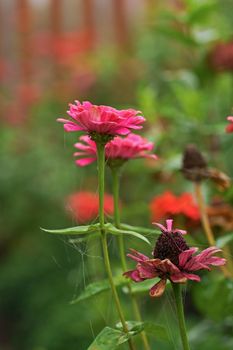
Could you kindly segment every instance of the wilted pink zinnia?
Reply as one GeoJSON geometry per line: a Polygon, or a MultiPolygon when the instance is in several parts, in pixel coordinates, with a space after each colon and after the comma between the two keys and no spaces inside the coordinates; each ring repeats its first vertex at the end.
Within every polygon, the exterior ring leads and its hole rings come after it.
{"type": "Polygon", "coordinates": [[[69,132],[76,131],[84,131],[93,136],[93,133],[104,135],[108,135],[112,136],[119,135],[125,135],[129,133],[131,129],[138,129],[142,128],[141,124],[146,120],[141,116],[139,111],[132,109],[122,110],[118,110],[114,108],[107,106],[102,105],[98,106],[93,104],[89,102],[85,102],[81,103],[79,101],[75,101],[75,104],[70,104],[67,112],[71,119],[71,120],[59,118],[58,121],[64,123],[64,127],[65,131],[69,132]]]}
{"type": "Polygon", "coordinates": [[[125,276],[130,278],[136,282],[141,282],[147,279],[151,279],[159,277],[160,281],[155,284],[150,290],[150,296],[154,297],[158,297],[162,295],[165,289],[167,278],[173,283],[185,283],[187,280],[200,281],[200,277],[196,273],[197,271],[205,269],[210,270],[210,266],[220,266],[225,264],[226,260],[222,258],[213,255],[221,250],[215,247],[210,247],[195,255],[198,249],[194,247],[190,248],[188,246],[182,235],[187,232],[172,228],[172,224],[173,220],[166,220],[167,227],[157,223],[155,223],[161,230],[162,232],[157,241],[153,253],[153,260],[135,250],[131,250],[133,254],[128,254],[128,256],[137,262],[136,269],[124,273],[125,276]]]}
{"type": "Polygon", "coordinates": [[[229,116],[228,115],[227,120],[231,123],[227,125],[226,130],[227,133],[232,133],[233,131],[233,116],[229,116]]]}
{"type": "MultiPolygon", "coordinates": [[[[124,138],[117,136],[105,146],[105,154],[106,160],[110,161],[115,160],[126,161],[130,159],[139,158],[148,158],[157,159],[157,155],[148,153],[153,150],[154,144],[145,139],[138,135],[133,134],[129,134],[124,138]]],[[[81,166],[85,166],[97,160],[97,150],[95,142],[88,136],[80,136],[80,141],[73,146],[79,151],[73,154],[80,159],[75,161],[77,165],[81,166]]]]}

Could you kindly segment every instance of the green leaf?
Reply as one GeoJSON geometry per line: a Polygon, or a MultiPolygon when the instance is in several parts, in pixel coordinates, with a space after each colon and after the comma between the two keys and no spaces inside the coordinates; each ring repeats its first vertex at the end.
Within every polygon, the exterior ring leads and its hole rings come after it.
{"type": "MultiPolygon", "coordinates": [[[[89,284],[79,296],[70,303],[73,304],[74,304],[88,299],[101,293],[110,289],[110,285],[108,279],[104,279],[106,280],[99,281],[89,284]]],[[[129,282],[125,277],[121,276],[117,276],[115,277],[114,278],[114,283],[116,287],[125,285],[129,283],[129,282]]]]}
{"type": "Polygon", "coordinates": [[[84,236],[78,238],[68,239],[69,243],[73,244],[77,244],[87,241],[94,239],[98,237],[100,237],[100,233],[98,233],[92,232],[94,233],[84,235],[84,236]]]}
{"type": "Polygon", "coordinates": [[[232,241],[233,241],[233,233],[231,233],[226,235],[225,235],[221,237],[216,240],[216,246],[220,248],[223,248],[224,246],[232,241]]]}
{"type": "Polygon", "coordinates": [[[61,229],[57,229],[53,230],[41,228],[43,231],[53,234],[70,235],[79,235],[86,234],[92,232],[99,231],[99,224],[94,224],[96,225],[92,225],[78,226],[69,228],[61,229]]]}
{"type": "Polygon", "coordinates": [[[126,224],[121,224],[121,227],[124,229],[138,232],[142,234],[144,234],[153,235],[151,234],[157,235],[161,234],[161,231],[157,229],[151,228],[152,229],[142,227],[134,226],[126,224]]]}
{"type": "MultiPolygon", "coordinates": [[[[155,337],[159,340],[165,340],[169,341],[169,336],[167,332],[165,327],[155,323],[151,322],[146,322],[130,321],[126,321],[131,336],[134,336],[144,331],[148,334],[149,334],[155,337]]],[[[122,324],[119,323],[115,326],[119,329],[122,330],[122,324]]]]}
{"type": "Polygon", "coordinates": [[[114,235],[126,235],[133,236],[142,240],[148,244],[151,245],[151,244],[148,239],[139,233],[132,231],[125,230],[119,229],[113,226],[113,225],[109,223],[105,225],[106,231],[114,235]]]}
{"type": "Polygon", "coordinates": [[[119,330],[114,329],[109,327],[105,327],[98,335],[94,341],[88,348],[88,350],[113,350],[117,349],[118,346],[128,341],[129,337],[127,334],[119,330]]]}

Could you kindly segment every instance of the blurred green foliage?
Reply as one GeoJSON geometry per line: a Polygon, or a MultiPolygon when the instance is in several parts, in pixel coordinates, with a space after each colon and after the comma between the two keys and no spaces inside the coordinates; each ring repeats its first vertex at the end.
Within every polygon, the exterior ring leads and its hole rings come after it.
{"type": "MultiPolygon", "coordinates": [[[[112,304],[112,298],[108,291],[87,302],[70,305],[70,301],[76,298],[89,283],[104,278],[101,255],[98,240],[85,243],[72,244],[65,238],[50,236],[41,231],[39,227],[54,228],[68,227],[75,223],[65,214],[64,203],[67,195],[81,189],[97,190],[96,165],[81,169],[75,167],[72,155],[76,135],[66,135],[55,121],[56,117],[64,115],[68,101],[56,98],[50,90],[31,111],[26,122],[19,126],[4,124],[1,129],[0,146],[0,158],[1,162],[0,183],[1,212],[0,263],[0,346],[2,350],[43,350],[86,349],[97,335],[106,325],[115,326],[117,319],[112,304]]],[[[231,70],[217,71],[208,65],[208,56],[217,41],[232,41],[233,2],[229,0],[207,1],[186,0],[182,9],[176,9],[160,4],[151,11],[143,29],[135,31],[134,46],[128,53],[96,52],[94,58],[98,75],[96,85],[82,97],[99,103],[121,107],[131,106],[142,110],[147,119],[144,135],[156,143],[156,152],[161,159],[160,165],[149,166],[140,160],[127,164],[122,175],[121,195],[123,204],[122,221],[135,225],[151,227],[148,204],[152,197],[169,188],[178,194],[184,191],[192,191],[190,184],[185,181],[179,171],[182,152],[187,143],[196,143],[206,155],[210,164],[233,176],[233,134],[225,134],[226,116],[231,113],[233,97],[233,76],[231,70]]],[[[189,283],[185,299],[189,333],[193,349],[214,350],[230,350],[233,346],[232,300],[233,296],[232,282],[223,280],[219,272],[213,272],[210,277],[205,272],[201,284],[189,283]]],[[[138,295],[144,319],[164,325],[168,330],[172,344],[151,341],[155,349],[159,348],[165,350],[179,347],[173,301],[168,288],[165,296],[158,300],[153,300],[144,292],[138,295]]],[[[215,187],[206,186],[207,201],[217,194],[233,205],[233,189],[221,194],[215,187]]],[[[115,239],[110,239],[110,246],[115,273],[120,274],[117,248],[115,239]]],[[[128,238],[127,247],[133,246],[150,254],[151,249],[136,239],[128,238]]],[[[201,247],[207,245],[200,230],[193,237],[201,247]]],[[[130,311],[127,295],[122,290],[121,294],[128,319],[130,311]]],[[[107,190],[111,193],[111,181],[108,173],[107,190]]]]}

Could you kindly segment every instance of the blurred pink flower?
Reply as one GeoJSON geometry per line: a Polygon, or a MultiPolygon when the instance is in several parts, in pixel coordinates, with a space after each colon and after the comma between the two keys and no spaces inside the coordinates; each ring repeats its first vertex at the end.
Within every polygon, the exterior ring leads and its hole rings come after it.
{"type": "Polygon", "coordinates": [[[140,112],[133,109],[122,110],[118,110],[114,108],[107,106],[99,105],[101,106],[94,105],[90,102],[86,102],[80,103],[79,101],[75,101],[76,104],[70,104],[70,108],[67,113],[73,119],[71,120],[59,118],[57,121],[64,123],[64,127],[65,131],[69,132],[76,131],[84,131],[92,135],[96,133],[97,134],[114,136],[117,135],[125,135],[129,133],[131,129],[138,129],[142,128],[141,124],[145,121],[144,117],[138,115],[140,112]]]}
{"type": "MultiPolygon", "coordinates": [[[[126,161],[130,159],[141,158],[146,158],[157,159],[157,155],[148,153],[153,150],[154,144],[145,139],[140,136],[131,133],[124,138],[118,136],[108,143],[105,147],[106,160],[119,160],[126,161]]],[[[73,154],[81,159],[76,160],[76,164],[80,166],[85,166],[95,161],[97,157],[96,155],[97,151],[95,142],[91,140],[89,136],[85,135],[80,137],[80,141],[73,146],[79,150],[73,154]]]]}
{"type": "Polygon", "coordinates": [[[231,123],[227,125],[226,130],[227,133],[232,133],[233,131],[233,116],[229,116],[228,115],[227,120],[231,123]]]}
{"type": "Polygon", "coordinates": [[[189,248],[182,235],[186,232],[179,230],[172,230],[172,224],[173,220],[166,220],[167,227],[157,223],[155,223],[161,230],[162,232],[157,241],[153,254],[153,260],[131,248],[132,254],[128,254],[129,257],[137,262],[136,269],[124,273],[124,276],[131,278],[134,282],[141,282],[147,279],[151,279],[159,277],[160,281],[153,285],[150,291],[150,296],[154,297],[158,297],[162,295],[165,289],[167,278],[173,283],[185,283],[187,280],[200,281],[200,277],[196,274],[194,272],[205,269],[210,270],[210,266],[220,266],[225,264],[226,260],[222,258],[213,255],[221,250],[215,247],[210,247],[202,251],[200,254],[194,255],[197,251],[199,249],[194,247],[189,248]]]}

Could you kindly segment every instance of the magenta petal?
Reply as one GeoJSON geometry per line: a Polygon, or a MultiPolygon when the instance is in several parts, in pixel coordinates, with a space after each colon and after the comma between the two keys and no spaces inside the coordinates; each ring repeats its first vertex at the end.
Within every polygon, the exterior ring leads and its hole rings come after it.
{"type": "Polygon", "coordinates": [[[123,128],[117,128],[116,134],[117,133],[119,135],[125,135],[129,134],[130,130],[129,132],[129,129],[125,128],[121,127],[123,128]]]}
{"type": "Polygon", "coordinates": [[[166,229],[162,224],[154,222],[151,223],[153,224],[160,228],[162,232],[163,231],[166,231],[166,229]]]}
{"type": "Polygon", "coordinates": [[[134,260],[138,262],[140,262],[145,261],[150,259],[146,256],[140,253],[133,249],[130,249],[131,252],[135,254],[134,255],[132,254],[127,254],[127,256],[134,260]]]}
{"type": "Polygon", "coordinates": [[[86,166],[96,161],[96,159],[94,158],[85,158],[77,160],[74,162],[79,166],[84,167],[82,166],[86,166]]]}
{"type": "Polygon", "coordinates": [[[132,270],[125,272],[123,275],[126,277],[130,278],[134,281],[136,282],[140,282],[144,280],[144,279],[141,278],[138,271],[136,270],[132,270]]]}
{"type": "Polygon", "coordinates": [[[66,132],[72,132],[84,130],[75,124],[69,123],[66,124],[64,124],[64,128],[66,132]]]}
{"type": "Polygon", "coordinates": [[[150,296],[153,297],[160,297],[164,292],[166,285],[166,279],[161,279],[160,281],[153,286],[150,290],[150,296]]]}
{"type": "Polygon", "coordinates": [[[174,274],[171,274],[170,276],[170,280],[175,283],[184,283],[188,280],[187,279],[184,275],[183,273],[178,273],[174,274]]]}
{"type": "Polygon", "coordinates": [[[180,267],[184,267],[189,258],[199,249],[194,247],[184,251],[179,255],[179,265],[180,267]]]}
{"type": "Polygon", "coordinates": [[[195,281],[200,282],[201,279],[200,278],[198,275],[188,273],[184,272],[183,274],[187,279],[195,281]]]}

